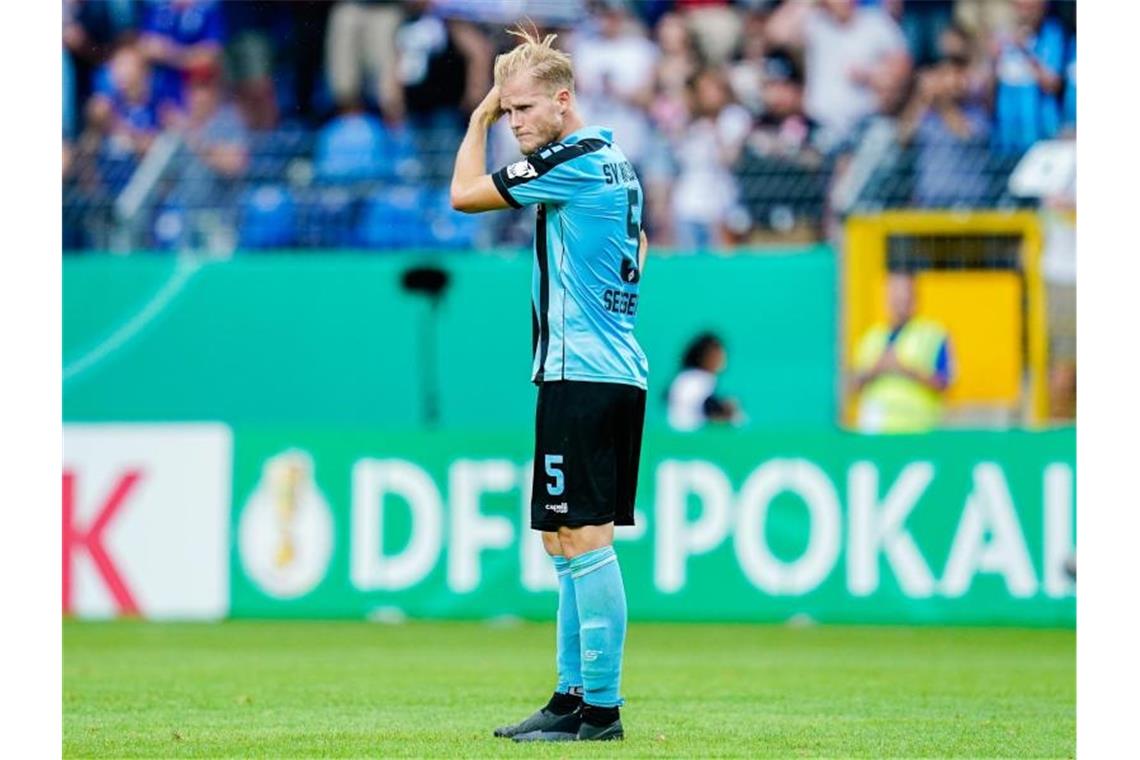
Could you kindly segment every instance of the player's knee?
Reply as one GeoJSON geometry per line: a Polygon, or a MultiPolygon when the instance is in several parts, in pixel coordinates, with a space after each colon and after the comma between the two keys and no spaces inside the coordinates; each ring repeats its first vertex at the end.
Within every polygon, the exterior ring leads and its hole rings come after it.
{"type": "Polygon", "coordinates": [[[579,531],[573,528],[563,526],[558,529],[556,536],[560,546],[562,554],[569,559],[571,559],[589,550],[583,548],[584,542],[579,531]]]}
{"type": "Polygon", "coordinates": [[[563,555],[569,559],[606,546],[612,545],[613,539],[613,525],[611,523],[599,526],[591,525],[576,527],[561,526],[558,530],[557,537],[561,545],[563,555]]]}
{"type": "Polygon", "coordinates": [[[547,532],[543,531],[541,535],[544,548],[548,555],[552,556],[565,556],[563,550],[559,534],[555,532],[547,532]]]}

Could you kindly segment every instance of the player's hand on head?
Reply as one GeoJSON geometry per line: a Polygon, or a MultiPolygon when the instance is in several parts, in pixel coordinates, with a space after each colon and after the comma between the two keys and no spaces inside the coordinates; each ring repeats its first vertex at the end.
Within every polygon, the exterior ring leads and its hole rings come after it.
{"type": "Polygon", "coordinates": [[[492,87],[473,112],[473,118],[478,118],[484,125],[489,127],[497,121],[503,114],[500,101],[500,93],[497,85],[492,87]]]}

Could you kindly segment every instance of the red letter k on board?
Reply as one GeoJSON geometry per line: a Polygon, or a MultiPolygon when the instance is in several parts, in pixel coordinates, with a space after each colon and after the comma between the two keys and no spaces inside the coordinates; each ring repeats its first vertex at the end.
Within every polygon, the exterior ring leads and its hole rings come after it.
{"type": "Polygon", "coordinates": [[[75,502],[75,473],[65,470],[63,476],[63,614],[71,614],[73,610],[73,594],[72,571],[75,553],[82,550],[87,552],[122,615],[139,615],[139,609],[131,593],[103,544],[103,534],[141,476],[140,472],[134,470],[128,471],[116,482],[93,520],[85,529],[74,524],[75,502]]]}

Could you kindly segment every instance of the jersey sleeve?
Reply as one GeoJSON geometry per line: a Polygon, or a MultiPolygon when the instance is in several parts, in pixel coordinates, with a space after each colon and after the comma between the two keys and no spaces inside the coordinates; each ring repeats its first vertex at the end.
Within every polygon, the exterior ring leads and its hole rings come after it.
{"type": "Polygon", "coordinates": [[[589,184],[597,180],[590,171],[590,163],[586,160],[573,160],[591,152],[579,143],[553,151],[542,151],[500,169],[491,175],[495,186],[506,201],[515,208],[538,203],[562,203],[573,197],[589,184]]]}

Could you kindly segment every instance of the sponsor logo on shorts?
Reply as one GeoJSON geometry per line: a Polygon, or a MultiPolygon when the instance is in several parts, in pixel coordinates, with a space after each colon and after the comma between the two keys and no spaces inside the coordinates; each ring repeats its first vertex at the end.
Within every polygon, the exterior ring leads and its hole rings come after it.
{"type": "Polygon", "coordinates": [[[563,502],[558,504],[546,504],[544,509],[560,514],[564,514],[568,513],[568,502],[563,502]]]}

